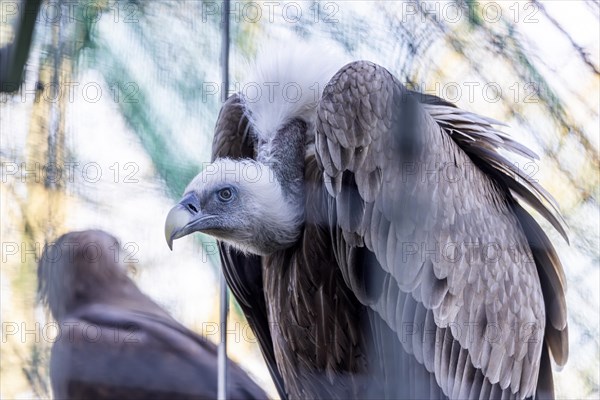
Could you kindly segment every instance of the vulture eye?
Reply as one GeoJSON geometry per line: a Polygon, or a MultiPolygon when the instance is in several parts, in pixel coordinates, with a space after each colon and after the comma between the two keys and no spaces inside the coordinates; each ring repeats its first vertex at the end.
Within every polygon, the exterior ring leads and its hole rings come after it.
{"type": "Polygon", "coordinates": [[[225,202],[230,201],[233,195],[232,190],[229,188],[225,188],[220,190],[219,189],[218,196],[220,200],[225,202]]]}

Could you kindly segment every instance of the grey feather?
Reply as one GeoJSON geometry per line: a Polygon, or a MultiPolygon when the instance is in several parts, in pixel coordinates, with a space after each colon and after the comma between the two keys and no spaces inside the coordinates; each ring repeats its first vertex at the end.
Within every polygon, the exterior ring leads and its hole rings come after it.
{"type": "MultiPolygon", "coordinates": [[[[378,306],[387,311],[384,316],[391,328],[396,330],[405,350],[433,370],[437,382],[449,397],[464,395],[484,398],[489,395],[527,397],[535,393],[542,343],[523,343],[508,335],[503,335],[498,343],[491,345],[484,339],[487,324],[506,326],[534,321],[542,327],[546,323],[535,318],[548,312],[556,332],[563,332],[564,303],[544,304],[548,294],[543,287],[550,286],[553,293],[564,300],[564,286],[559,286],[563,273],[552,250],[543,250],[534,264],[521,263],[531,258],[531,241],[550,247],[549,242],[533,238],[539,231],[522,227],[514,193],[534,207],[566,238],[565,224],[553,198],[538,184],[498,153],[498,148],[533,159],[538,157],[534,153],[491,125],[501,125],[498,121],[461,110],[433,96],[421,97],[422,107],[394,100],[408,93],[394,77],[382,68],[367,62],[355,62],[340,70],[325,89],[318,113],[317,142],[327,141],[329,149],[335,148],[336,170],[352,173],[369,215],[360,222],[349,216],[347,211],[338,216],[339,227],[347,238],[348,221],[352,221],[354,235],[366,238],[365,244],[376,256],[382,270],[393,277],[401,291],[394,302],[388,278],[378,306]],[[437,327],[443,330],[450,323],[460,324],[476,322],[474,340],[469,342],[458,329],[445,329],[449,344],[434,345],[422,342],[422,331],[406,342],[401,333],[405,323],[424,326],[429,314],[418,310],[431,310],[437,327]],[[471,259],[460,258],[456,263],[443,258],[427,259],[440,256],[433,244],[464,243],[500,244],[499,259],[491,264],[478,254],[471,259]],[[407,174],[403,162],[417,160],[417,166],[454,165],[468,182],[447,182],[430,175],[418,176],[407,174]],[[348,147],[349,159],[342,159],[335,146],[348,147]],[[422,245],[415,254],[406,253],[408,243],[422,245]],[[547,279],[540,281],[536,269],[550,272],[547,279]],[[369,172],[378,167],[382,175],[366,178],[369,172]],[[381,301],[402,309],[391,313],[381,301]],[[514,287],[503,284],[505,276],[511,276],[514,287]],[[418,139],[410,139],[415,126],[419,132],[418,139]],[[354,156],[360,141],[360,163],[354,156]],[[416,124],[407,122],[402,107],[416,124]],[[473,171],[461,169],[469,163],[474,166],[473,171]],[[335,109],[335,117],[328,116],[335,109]]],[[[339,212],[345,197],[330,191],[339,212]]],[[[551,342],[563,343],[552,330],[547,329],[551,342]]],[[[323,166],[325,182],[329,179],[327,166],[323,166]]],[[[316,159],[332,157],[327,153],[316,159]]],[[[557,352],[561,346],[552,344],[557,352]]]]}

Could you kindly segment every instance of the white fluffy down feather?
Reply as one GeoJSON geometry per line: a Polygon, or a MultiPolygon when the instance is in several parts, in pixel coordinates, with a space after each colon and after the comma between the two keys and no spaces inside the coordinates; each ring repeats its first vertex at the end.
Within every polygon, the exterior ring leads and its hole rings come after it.
{"type": "Polygon", "coordinates": [[[291,45],[283,45],[265,46],[258,54],[255,62],[249,62],[248,68],[250,72],[245,88],[255,87],[257,95],[251,94],[249,89],[245,95],[247,114],[259,139],[263,140],[268,143],[280,126],[293,118],[301,118],[310,125],[314,124],[316,117],[316,108],[324,88],[333,76],[346,62],[347,58],[334,49],[326,47],[317,49],[306,44],[297,44],[291,45]]]}

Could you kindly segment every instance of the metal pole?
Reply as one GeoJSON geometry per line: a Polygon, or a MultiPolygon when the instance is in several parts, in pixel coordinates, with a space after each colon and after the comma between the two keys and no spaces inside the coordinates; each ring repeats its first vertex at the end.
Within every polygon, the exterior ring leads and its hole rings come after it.
{"type": "MultiPolygon", "coordinates": [[[[227,329],[228,307],[228,290],[224,275],[221,271],[220,278],[220,326],[221,340],[218,350],[218,400],[227,400],[227,329]]],[[[222,74],[222,85],[221,89],[222,101],[226,102],[229,84],[229,27],[230,5],[229,0],[223,0],[222,13],[222,43],[221,52],[222,74]]]]}
{"type": "Polygon", "coordinates": [[[228,291],[224,276],[221,273],[220,282],[220,314],[221,324],[220,328],[221,336],[221,341],[218,350],[218,400],[227,400],[227,351],[226,334],[227,328],[228,306],[228,291]]]}

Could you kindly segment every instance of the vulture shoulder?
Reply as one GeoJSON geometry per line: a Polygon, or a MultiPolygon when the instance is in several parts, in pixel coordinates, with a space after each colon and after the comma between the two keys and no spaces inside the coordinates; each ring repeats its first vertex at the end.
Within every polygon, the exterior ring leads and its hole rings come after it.
{"type": "Polygon", "coordinates": [[[358,61],[347,65],[336,74],[325,88],[317,110],[315,147],[317,158],[328,194],[328,208],[338,262],[346,283],[361,302],[375,312],[396,335],[394,342],[381,346],[383,351],[400,343],[402,350],[431,373],[446,396],[451,398],[530,397],[550,389],[538,377],[549,373],[548,349],[558,364],[565,364],[567,356],[567,330],[564,275],[559,260],[548,239],[537,223],[518,203],[523,200],[542,214],[565,236],[564,223],[551,197],[536,183],[496,152],[501,149],[529,157],[534,155],[494,127],[495,121],[459,109],[433,96],[418,96],[408,90],[385,69],[370,62],[358,61]],[[365,261],[364,251],[371,255],[365,261]]]}
{"type": "MultiPolygon", "coordinates": [[[[55,398],[134,398],[211,399],[217,396],[217,351],[216,346],[181,325],[171,318],[160,313],[127,309],[116,305],[96,303],[80,307],[60,321],[60,336],[52,348],[51,359],[51,376],[55,398]]],[[[261,399],[266,394],[233,362],[229,369],[230,379],[229,393],[232,398],[261,399]]]]}

